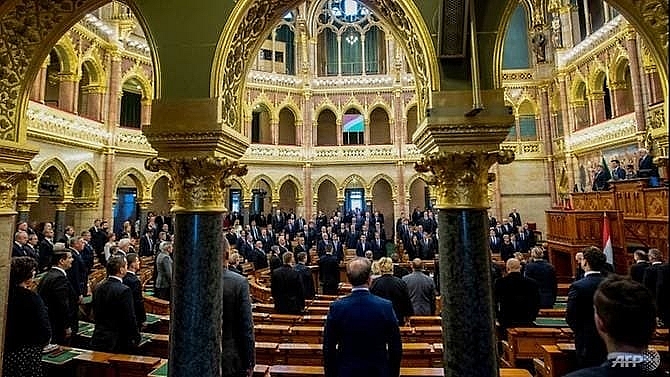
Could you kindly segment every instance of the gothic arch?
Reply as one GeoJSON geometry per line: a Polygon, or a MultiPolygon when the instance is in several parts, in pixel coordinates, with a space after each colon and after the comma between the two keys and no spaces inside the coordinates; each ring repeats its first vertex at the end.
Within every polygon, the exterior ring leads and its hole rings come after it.
{"type": "Polygon", "coordinates": [[[332,102],[328,101],[324,101],[315,108],[313,121],[316,126],[320,115],[324,110],[328,110],[332,111],[336,118],[336,122],[342,123],[342,113],[332,102]]]}
{"type": "Polygon", "coordinates": [[[367,188],[366,182],[364,178],[358,174],[352,174],[345,178],[344,180],[340,186],[338,188],[342,195],[343,195],[344,191],[347,187],[352,181],[356,180],[360,182],[362,188],[367,188]]]}
{"type": "Polygon", "coordinates": [[[383,109],[387,114],[389,118],[389,122],[393,123],[394,116],[394,112],[389,105],[385,102],[381,100],[378,100],[368,107],[368,111],[366,115],[368,119],[374,110],[378,109],[383,109]]]}
{"type": "Polygon", "coordinates": [[[629,66],[629,60],[628,56],[624,54],[620,54],[620,55],[616,57],[611,65],[610,69],[609,76],[613,82],[625,82],[625,73],[629,66]]]}
{"type": "Polygon", "coordinates": [[[142,93],[142,100],[149,100],[153,99],[153,86],[151,82],[137,66],[136,66],[125,72],[121,80],[122,85],[129,80],[134,79],[138,82],[141,87],[142,93]]]}
{"type": "Polygon", "coordinates": [[[398,195],[398,187],[394,182],[393,178],[386,174],[382,173],[380,173],[371,179],[369,184],[366,189],[368,192],[372,193],[372,191],[375,185],[380,181],[385,181],[388,183],[392,190],[392,194],[395,199],[398,195]]]}
{"type": "Polygon", "coordinates": [[[430,181],[429,176],[423,173],[416,173],[409,178],[406,182],[405,192],[409,191],[410,187],[418,180],[423,180],[427,185],[430,181]]]}
{"type": "Polygon", "coordinates": [[[96,58],[92,56],[88,56],[81,60],[80,67],[85,65],[89,74],[89,85],[100,86],[105,86],[106,80],[103,67],[96,58]]]}
{"type": "Polygon", "coordinates": [[[603,87],[604,81],[608,78],[605,70],[598,68],[590,75],[589,81],[587,85],[587,90],[591,93],[601,92],[603,87]]]}
{"type": "Polygon", "coordinates": [[[568,100],[571,102],[585,100],[585,98],[588,93],[588,87],[585,80],[580,75],[574,79],[573,79],[568,100]]]}
{"type": "Polygon", "coordinates": [[[232,176],[228,179],[232,182],[233,182],[237,183],[240,188],[241,189],[243,194],[243,198],[247,198],[250,200],[252,194],[249,185],[247,185],[246,181],[240,177],[236,176],[232,176]]]}
{"type": "Polygon", "coordinates": [[[286,175],[278,181],[276,187],[277,193],[279,193],[283,184],[287,182],[291,182],[295,185],[296,189],[296,198],[301,201],[304,197],[304,187],[303,185],[295,176],[291,175],[286,175]]]}
{"type": "MultiPolygon", "coordinates": [[[[43,162],[36,171],[37,181],[38,183],[42,176],[50,167],[54,167],[60,174],[62,178],[64,183],[67,185],[71,183],[71,176],[67,167],[61,159],[57,157],[54,157],[50,159],[43,162]]],[[[63,188],[65,191],[66,187],[63,188]]]]}
{"type": "Polygon", "coordinates": [[[287,109],[291,111],[295,117],[295,121],[296,125],[303,123],[303,119],[301,111],[298,108],[296,104],[291,101],[285,101],[276,106],[276,113],[272,116],[276,119],[279,119],[279,115],[282,110],[287,109]]]}
{"type": "MultiPolygon", "coordinates": [[[[251,66],[251,58],[258,50],[269,29],[275,25],[285,13],[299,4],[299,0],[281,2],[277,1],[259,4],[257,0],[238,1],[222,32],[217,45],[211,77],[212,86],[210,92],[211,96],[222,99],[222,123],[232,125],[235,130],[242,130],[242,125],[240,115],[241,105],[247,71],[251,66]]],[[[439,70],[436,53],[426,24],[414,2],[407,0],[393,2],[360,0],[387,25],[389,30],[397,39],[405,51],[416,78],[416,85],[422,109],[431,108],[433,90],[439,90],[439,70]]]]}
{"type": "Polygon", "coordinates": [[[61,68],[60,72],[67,74],[74,74],[78,72],[78,67],[79,63],[78,59],[77,54],[71,40],[66,36],[60,39],[53,47],[57,54],[61,63],[61,68]]]}
{"type": "Polygon", "coordinates": [[[313,188],[313,197],[316,198],[318,197],[318,192],[320,185],[326,181],[328,181],[332,183],[337,190],[339,186],[337,181],[333,176],[329,175],[323,175],[314,183],[313,188]]]}
{"type": "Polygon", "coordinates": [[[135,184],[137,189],[137,200],[138,202],[150,199],[151,193],[150,191],[148,191],[150,187],[146,178],[139,170],[133,167],[129,167],[117,173],[114,181],[113,190],[113,194],[116,198],[116,193],[120,184],[123,179],[127,176],[131,178],[135,184]]]}
{"type": "Polygon", "coordinates": [[[256,187],[259,183],[262,180],[266,182],[274,195],[275,191],[278,190],[275,183],[274,182],[268,175],[264,174],[260,174],[255,177],[254,178],[249,186],[252,189],[256,187]]]}
{"type": "Polygon", "coordinates": [[[523,106],[527,103],[532,109],[533,113],[536,117],[540,117],[540,112],[538,104],[533,100],[529,98],[525,97],[520,100],[520,101],[517,106],[515,106],[517,116],[518,115],[520,115],[519,112],[522,106],[523,106]]]}
{"type": "Polygon", "coordinates": [[[148,182],[147,187],[147,192],[153,192],[153,190],[156,184],[161,178],[166,177],[168,180],[170,186],[171,182],[171,176],[166,172],[162,170],[155,174],[154,174],[148,182]]]}
{"type": "Polygon", "coordinates": [[[74,168],[71,174],[71,179],[69,185],[73,188],[77,179],[81,173],[86,172],[91,178],[93,182],[93,195],[97,200],[100,196],[101,190],[101,182],[99,177],[93,166],[88,162],[83,162],[74,168]]]}

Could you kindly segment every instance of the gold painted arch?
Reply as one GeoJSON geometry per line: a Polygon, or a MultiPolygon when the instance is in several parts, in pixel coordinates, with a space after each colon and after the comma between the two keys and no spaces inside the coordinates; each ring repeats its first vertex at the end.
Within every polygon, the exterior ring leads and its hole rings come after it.
{"type": "Polygon", "coordinates": [[[130,177],[136,185],[137,191],[137,202],[147,200],[151,197],[151,193],[152,192],[148,191],[149,186],[148,181],[144,174],[134,167],[130,167],[123,170],[117,173],[114,181],[113,190],[113,195],[116,199],[116,194],[118,190],[120,184],[122,180],[126,177],[130,177]]]}
{"type": "Polygon", "coordinates": [[[230,182],[230,183],[235,182],[239,186],[242,191],[243,195],[243,200],[251,200],[251,195],[252,195],[250,187],[247,184],[245,180],[240,177],[236,176],[232,176],[229,178],[230,182]]]}
{"type": "Polygon", "coordinates": [[[102,66],[95,56],[87,56],[81,60],[80,66],[80,76],[83,72],[82,67],[85,65],[89,74],[89,86],[102,86],[106,85],[106,79],[105,72],[102,66]]]}
{"type": "Polygon", "coordinates": [[[37,181],[38,182],[46,171],[50,168],[53,167],[59,172],[63,180],[64,184],[68,185],[71,181],[71,175],[66,165],[61,159],[57,157],[53,157],[43,162],[36,171],[37,181]]]}
{"type": "Polygon", "coordinates": [[[60,39],[53,47],[57,54],[61,64],[61,73],[66,74],[76,74],[78,71],[79,61],[74,46],[72,42],[68,37],[65,37],[60,39]]]}
{"type": "Polygon", "coordinates": [[[384,173],[380,173],[371,179],[369,184],[366,190],[372,194],[372,191],[375,185],[380,181],[384,181],[388,183],[391,188],[393,197],[396,198],[398,194],[398,187],[395,183],[392,177],[384,173]]]}
{"type": "Polygon", "coordinates": [[[279,116],[282,110],[286,109],[292,112],[294,116],[296,125],[298,124],[302,124],[303,120],[302,111],[299,110],[297,105],[291,101],[284,101],[276,106],[276,110],[275,119],[279,119],[279,116]]]}
{"type": "Polygon", "coordinates": [[[167,178],[169,187],[171,184],[171,176],[166,172],[162,170],[155,174],[154,174],[148,182],[147,187],[147,191],[153,193],[153,190],[158,181],[163,178],[167,178]]]}
{"type": "Polygon", "coordinates": [[[264,174],[261,174],[254,177],[249,186],[252,189],[256,187],[260,182],[261,181],[265,181],[268,185],[270,189],[270,190],[273,194],[276,190],[276,186],[273,180],[268,175],[264,174]]]}
{"type": "Polygon", "coordinates": [[[101,182],[99,177],[93,166],[88,162],[83,162],[75,167],[71,173],[71,177],[70,186],[74,187],[74,184],[81,173],[85,172],[89,175],[93,182],[94,188],[94,197],[99,198],[101,191],[101,182]]]}
{"type": "Polygon", "coordinates": [[[337,191],[339,187],[337,179],[335,178],[331,175],[322,175],[324,176],[319,177],[315,183],[313,185],[313,196],[315,199],[318,198],[318,192],[320,187],[324,182],[328,181],[333,184],[337,191]]]}
{"type": "Polygon", "coordinates": [[[285,183],[290,182],[294,184],[296,189],[296,200],[302,201],[304,197],[304,187],[302,183],[295,176],[291,175],[286,175],[279,180],[276,185],[277,189],[277,193],[279,193],[282,187],[285,183]]]}
{"type": "Polygon", "coordinates": [[[150,79],[146,77],[143,71],[136,66],[124,73],[121,80],[122,86],[126,81],[134,79],[138,82],[141,87],[142,93],[142,100],[151,100],[153,97],[153,86],[150,79]]]}
{"type": "MultiPolygon", "coordinates": [[[[242,0],[237,2],[224,28],[217,45],[211,76],[210,96],[220,100],[223,124],[240,132],[243,128],[241,106],[247,74],[251,66],[251,59],[258,50],[269,32],[285,13],[300,4],[300,0],[242,0]]],[[[432,107],[432,90],[439,90],[439,69],[436,54],[429,31],[416,5],[410,0],[359,0],[389,26],[388,30],[395,36],[404,50],[414,73],[420,105],[419,114],[424,114],[424,109],[432,107]]]]}
{"type": "Polygon", "coordinates": [[[365,179],[360,175],[358,174],[351,174],[346,178],[344,179],[339,187],[339,190],[343,196],[345,190],[352,182],[356,181],[360,182],[360,187],[366,189],[368,186],[365,179]]]}
{"type": "Polygon", "coordinates": [[[410,179],[406,181],[406,184],[405,191],[408,192],[412,185],[418,180],[423,180],[427,185],[430,181],[430,180],[429,176],[423,173],[415,173],[410,179]]]}
{"type": "Polygon", "coordinates": [[[616,57],[613,61],[610,68],[609,77],[613,78],[611,82],[625,82],[625,73],[628,68],[629,70],[629,58],[627,54],[622,53],[616,57]]]}

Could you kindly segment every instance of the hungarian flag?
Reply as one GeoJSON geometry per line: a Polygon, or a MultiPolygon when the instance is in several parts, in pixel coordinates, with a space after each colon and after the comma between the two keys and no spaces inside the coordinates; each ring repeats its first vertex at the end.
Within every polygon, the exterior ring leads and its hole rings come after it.
{"type": "Polygon", "coordinates": [[[606,257],[607,263],[613,264],[613,251],[611,237],[610,225],[610,221],[608,217],[606,211],[604,214],[603,238],[603,251],[606,257]]]}

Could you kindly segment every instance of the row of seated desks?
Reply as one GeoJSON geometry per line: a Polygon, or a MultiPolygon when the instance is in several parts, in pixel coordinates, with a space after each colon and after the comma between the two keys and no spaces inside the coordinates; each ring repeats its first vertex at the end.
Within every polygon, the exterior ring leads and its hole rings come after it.
{"type": "Polygon", "coordinates": [[[68,377],[72,376],[81,377],[145,377],[167,360],[156,357],[128,355],[93,351],[79,348],[61,347],[58,351],[43,355],[42,361],[47,377],[68,377]]]}
{"type": "MultiPolygon", "coordinates": [[[[544,345],[540,346],[542,353],[542,357],[533,359],[533,363],[537,377],[559,377],[578,369],[575,352],[575,347],[574,343],[559,343],[555,345],[544,345]]],[[[651,345],[649,348],[658,352],[661,357],[661,370],[670,371],[670,358],[667,340],[665,345],[651,345]]]]}

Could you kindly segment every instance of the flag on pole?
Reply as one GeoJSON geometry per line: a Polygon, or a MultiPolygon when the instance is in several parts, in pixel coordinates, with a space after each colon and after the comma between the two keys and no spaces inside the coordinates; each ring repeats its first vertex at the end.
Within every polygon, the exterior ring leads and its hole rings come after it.
{"type": "Polygon", "coordinates": [[[611,238],[610,225],[610,221],[608,217],[606,212],[604,212],[603,240],[603,251],[606,257],[607,262],[613,265],[613,251],[611,238]]]}
{"type": "Polygon", "coordinates": [[[605,174],[606,180],[611,180],[612,178],[612,176],[605,158],[603,154],[602,158],[601,165],[605,174]]]}

